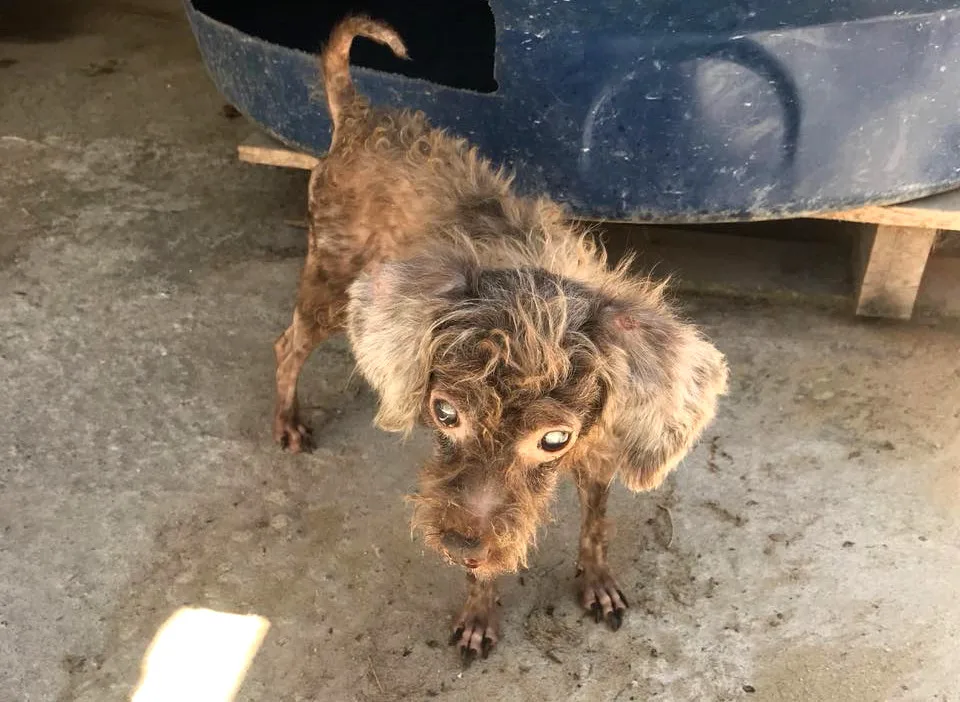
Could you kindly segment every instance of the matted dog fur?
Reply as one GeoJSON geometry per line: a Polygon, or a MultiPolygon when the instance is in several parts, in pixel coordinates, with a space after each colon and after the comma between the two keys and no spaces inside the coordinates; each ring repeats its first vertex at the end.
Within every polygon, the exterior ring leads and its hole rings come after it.
{"type": "Polygon", "coordinates": [[[374,39],[406,57],[403,41],[388,26],[355,16],[336,26],[321,57],[326,96],[334,127],[330,151],[313,170],[309,187],[309,245],[291,326],[276,340],[277,380],[274,438],[292,452],[306,449],[311,435],[297,412],[296,378],[312,349],[331,334],[346,329],[361,373],[379,393],[378,426],[407,433],[420,423],[435,432],[435,453],[420,472],[412,525],[443,558],[467,572],[469,593],[463,612],[455,619],[453,638],[466,662],[489,651],[499,636],[494,578],[524,566],[562,474],[574,478],[582,505],[578,579],[582,606],[616,631],[628,605],[606,562],[605,501],[615,476],[633,491],[653,490],[682,459],[710,420],[728,379],[724,357],[691,325],[679,319],[664,299],[662,284],[630,274],[628,261],[612,267],[589,234],[548,198],[521,198],[511,190],[511,177],[485,160],[466,141],[431,127],[421,112],[373,108],[355,91],[349,72],[350,47],[356,35],[374,39]]]}

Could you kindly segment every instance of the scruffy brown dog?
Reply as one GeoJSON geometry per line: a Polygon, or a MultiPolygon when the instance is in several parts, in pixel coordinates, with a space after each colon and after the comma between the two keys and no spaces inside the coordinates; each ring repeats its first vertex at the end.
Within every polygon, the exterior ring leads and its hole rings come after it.
{"type": "Polygon", "coordinates": [[[399,56],[407,55],[399,36],[385,25],[354,16],[335,28],[321,58],[327,100],[334,127],[331,150],[313,171],[309,187],[310,241],[291,326],[276,340],[277,384],[274,437],[294,453],[305,449],[310,435],[297,412],[296,381],[311,350],[331,333],[346,329],[361,372],[381,396],[377,422],[384,429],[408,433],[419,422],[435,431],[435,454],[420,473],[412,526],[450,563],[467,569],[469,594],[452,636],[465,660],[487,653],[498,637],[494,577],[523,567],[561,475],[571,475],[579,491],[582,519],[578,564],[581,604],[616,631],[628,604],[606,562],[605,508],[610,487],[616,475],[633,491],[655,489],[684,456],[713,415],[728,376],[723,355],[668,309],[660,285],[629,275],[627,263],[609,269],[604,253],[548,199],[526,199],[512,193],[510,178],[478,155],[465,141],[430,127],[422,113],[371,108],[355,91],[349,72],[350,45],[358,34],[387,45],[399,56]]]}

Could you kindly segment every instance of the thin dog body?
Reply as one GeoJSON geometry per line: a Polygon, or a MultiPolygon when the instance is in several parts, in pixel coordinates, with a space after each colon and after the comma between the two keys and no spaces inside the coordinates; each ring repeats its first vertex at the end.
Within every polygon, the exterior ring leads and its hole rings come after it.
{"type": "Polygon", "coordinates": [[[582,606],[616,631],[628,605],[607,563],[606,497],[616,476],[632,491],[653,490],[682,459],[714,416],[718,396],[726,390],[727,370],[723,356],[693,326],[679,319],[664,300],[663,285],[631,274],[627,262],[610,267],[601,248],[551,200],[516,196],[509,178],[464,141],[429,126],[423,113],[371,107],[355,90],[349,71],[350,45],[357,35],[375,40],[406,57],[402,41],[389,27],[362,17],[349,17],[335,28],[321,57],[327,101],[334,127],[331,148],[312,173],[309,188],[310,237],[291,326],[276,340],[276,402],[274,439],[293,452],[306,449],[311,435],[298,414],[296,380],[311,351],[332,333],[346,330],[360,371],[380,396],[377,425],[389,431],[408,432],[419,424],[434,430],[435,451],[420,473],[412,524],[431,548],[467,573],[468,597],[452,636],[465,659],[487,654],[499,637],[494,579],[524,566],[562,474],[574,478],[582,505],[577,580],[582,606]]]}

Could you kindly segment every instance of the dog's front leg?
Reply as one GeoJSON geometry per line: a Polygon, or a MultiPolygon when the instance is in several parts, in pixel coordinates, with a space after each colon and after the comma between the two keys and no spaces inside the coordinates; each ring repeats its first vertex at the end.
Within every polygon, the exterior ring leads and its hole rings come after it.
{"type": "Polygon", "coordinates": [[[498,640],[499,632],[499,617],[495,583],[493,579],[481,580],[468,573],[467,578],[468,592],[466,602],[454,625],[454,631],[450,640],[451,645],[457,644],[464,666],[469,665],[478,655],[485,659],[498,640]]]}
{"type": "Polygon", "coordinates": [[[611,573],[606,560],[608,525],[605,517],[610,482],[598,480],[596,476],[586,471],[577,471],[576,477],[581,509],[581,524],[577,570],[581,605],[594,615],[595,621],[605,620],[612,630],[616,631],[620,628],[628,603],[611,573]]]}

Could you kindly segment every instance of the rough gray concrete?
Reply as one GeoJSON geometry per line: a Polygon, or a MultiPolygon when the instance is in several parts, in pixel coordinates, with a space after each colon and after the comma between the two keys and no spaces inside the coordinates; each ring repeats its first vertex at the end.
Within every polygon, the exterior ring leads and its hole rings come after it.
{"type": "Polygon", "coordinates": [[[638,497],[618,488],[611,509],[619,531],[610,554],[633,606],[623,630],[613,635],[581,617],[572,594],[576,509],[572,491],[564,488],[529,573],[503,581],[504,641],[492,657],[462,674],[446,642],[448,618],[460,603],[461,579],[409,537],[403,498],[428,447],[421,436],[405,444],[372,428],[373,398],[351,375],[352,362],[342,338],[322,346],[307,369],[303,390],[320,448],[312,455],[291,457],[271,446],[272,340],[286,325],[305,235],[281,221],[302,216],[304,176],[237,164],[232,149],[248,127],[223,115],[174,0],[98,1],[45,44],[7,35],[0,43],[0,645],[0,701],[103,702],[127,697],[148,641],[180,604],[264,615],[273,625],[242,689],[240,700],[724,700],[801,701],[960,700],[960,335],[955,325],[866,323],[809,306],[750,304],[730,298],[683,300],[732,362],[732,390],[707,438],[661,491],[638,497]]]}

